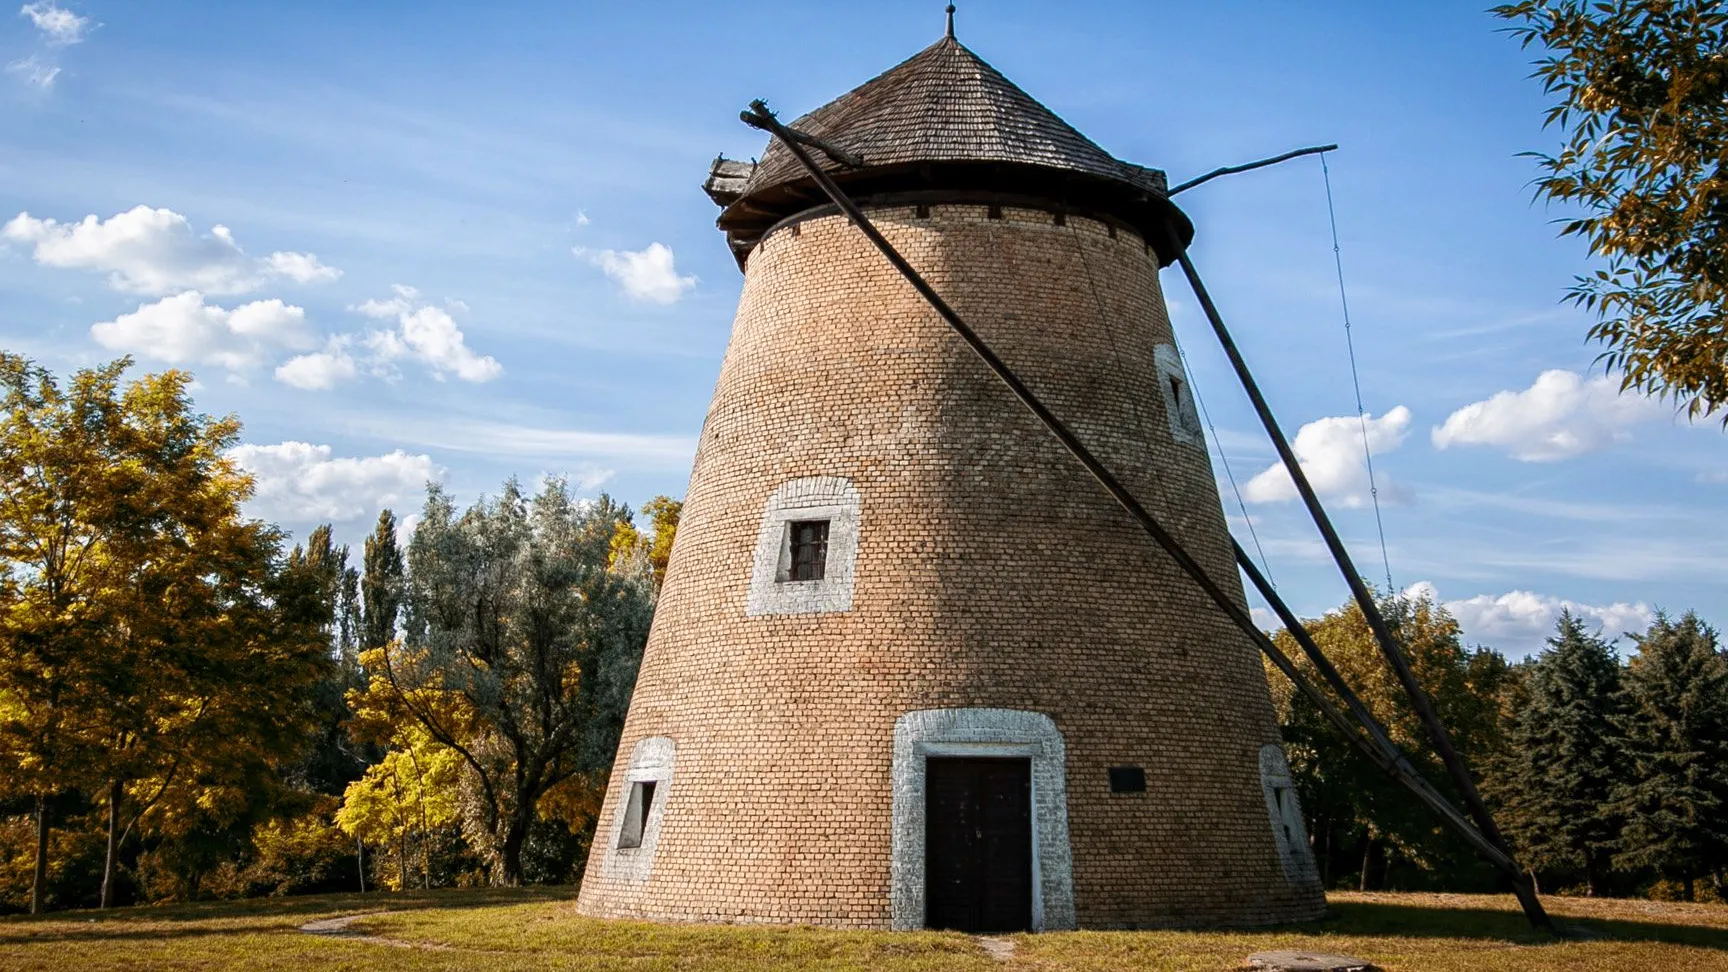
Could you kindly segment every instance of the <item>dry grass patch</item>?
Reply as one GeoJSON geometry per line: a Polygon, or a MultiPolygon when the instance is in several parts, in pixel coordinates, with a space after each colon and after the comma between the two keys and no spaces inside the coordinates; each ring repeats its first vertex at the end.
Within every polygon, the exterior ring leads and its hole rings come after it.
{"type": "Polygon", "coordinates": [[[1225,932],[1187,931],[1086,932],[1015,936],[1015,953],[1004,963],[988,957],[974,937],[945,933],[838,932],[806,928],[670,925],[591,920],[573,913],[571,888],[326,896],[119,910],[0,920],[0,970],[111,970],[301,969],[570,970],[883,970],[891,972],[934,970],[1208,970],[1231,970],[1251,952],[1283,948],[1342,952],[1371,960],[1394,972],[1561,972],[1686,969],[1728,971],[1728,906],[1548,898],[1551,911],[1589,936],[1558,942],[1529,932],[1510,897],[1395,894],[1335,894],[1327,920],[1281,929],[1225,932]],[[308,921],[366,912],[346,929],[353,937],[314,936],[299,930],[308,921]],[[379,939],[437,948],[392,947],[379,939]]]}

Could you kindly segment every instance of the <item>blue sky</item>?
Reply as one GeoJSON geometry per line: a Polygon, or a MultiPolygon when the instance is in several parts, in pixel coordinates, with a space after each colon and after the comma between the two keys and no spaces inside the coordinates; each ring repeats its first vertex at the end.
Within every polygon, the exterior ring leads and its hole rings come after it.
{"type": "MultiPolygon", "coordinates": [[[[942,30],[940,3],[368,4],[42,2],[0,13],[0,294],[0,344],[62,372],[130,351],[144,368],[185,367],[197,373],[199,407],[245,419],[244,461],[261,480],[253,510],[300,533],[323,519],[357,539],[385,504],[412,511],[429,475],[468,500],[505,479],[558,473],[632,503],[682,491],[741,281],[699,186],[714,155],[753,157],[764,143],[736,114],[754,96],[791,116],[819,105],[933,42],[942,30]]],[[[1315,142],[1341,143],[1329,161],[1394,585],[1426,584],[1461,617],[1470,638],[1518,656],[1539,643],[1563,603],[1617,634],[1662,608],[1728,619],[1720,569],[1728,555],[1728,443],[1715,423],[1690,426],[1662,405],[1615,397],[1582,337],[1590,320],[1558,299],[1588,257],[1531,198],[1532,163],[1516,153],[1553,146],[1527,59],[1476,4],[979,2],[962,3],[957,34],[970,47],[1109,151],[1182,178],[1315,142]]],[[[1180,197],[1199,228],[1193,256],[1369,577],[1385,583],[1364,481],[1320,164],[1311,158],[1210,184],[1180,197]]],[[[1282,592],[1305,615],[1336,605],[1346,593],[1288,490],[1265,471],[1274,458],[1178,274],[1164,278],[1192,372],[1282,592]]],[[[1220,466],[1226,509],[1245,545],[1250,537],[1220,466]]]]}

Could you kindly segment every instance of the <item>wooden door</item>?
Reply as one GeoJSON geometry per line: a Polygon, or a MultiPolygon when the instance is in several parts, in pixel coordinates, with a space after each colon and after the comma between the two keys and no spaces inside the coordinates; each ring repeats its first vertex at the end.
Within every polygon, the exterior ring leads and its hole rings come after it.
{"type": "Polygon", "coordinates": [[[1032,910],[1032,847],[1029,758],[951,758],[931,757],[926,765],[926,927],[976,932],[998,932],[1030,930],[1032,910]]]}

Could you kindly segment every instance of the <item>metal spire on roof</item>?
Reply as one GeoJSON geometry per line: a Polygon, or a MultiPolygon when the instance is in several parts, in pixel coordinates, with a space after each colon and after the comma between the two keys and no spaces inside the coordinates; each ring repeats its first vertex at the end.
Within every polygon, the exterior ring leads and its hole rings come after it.
{"type": "Polygon", "coordinates": [[[954,17],[956,9],[954,3],[949,3],[946,7],[946,22],[945,37],[951,39],[955,37],[954,24],[954,17]]]}

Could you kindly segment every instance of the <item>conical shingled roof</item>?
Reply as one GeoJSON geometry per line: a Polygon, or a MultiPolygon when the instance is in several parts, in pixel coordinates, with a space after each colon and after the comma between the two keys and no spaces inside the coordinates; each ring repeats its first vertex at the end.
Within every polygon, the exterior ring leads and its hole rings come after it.
{"type": "MultiPolygon", "coordinates": [[[[1165,189],[1162,173],[1119,162],[952,37],[945,37],[904,62],[794,122],[792,127],[834,143],[862,157],[868,166],[937,161],[993,161],[1032,164],[1126,181],[1160,193],[1165,189]]],[[[745,193],[806,176],[796,159],[779,142],[772,142],[745,193]]]]}
{"type": "MultiPolygon", "coordinates": [[[[1145,224],[1148,207],[1164,220],[1174,221],[1184,244],[1193,233],[1185,217],[1165,200],[1165,173],[1116,159],[949,35],[873,79],[791,123],[794,128],[828,141],[864,159],[864,170],[850,170],[818,151],[812,155],[842,182],[863,182],[858,188],[888,189],[882,175],[896,171],[915,178],[888,179],[896,189],[936,188],[1025,191],[1030,170],[1044,171],[1063,196],[1083,197],[1091,208],[1114,210],[1129,224],[1145,224]],[[933,178],[932,171],[963,164],[970,180],[959,180],[952,168],[933,178]],[[1017,171],[1018,177],[1003,179],[1006,171],[1017,171]]],[[[746,181],[729,180],[732,191],[709,191],[728,206],[718,222],[746,252],[759,236],[763,217],[790,215],[789,204],[821,202],[801,165],[784,146],[773,140],[746,181]]],[[[1144,234],[1162,250],[1162,233],[1144,234]]]]}

